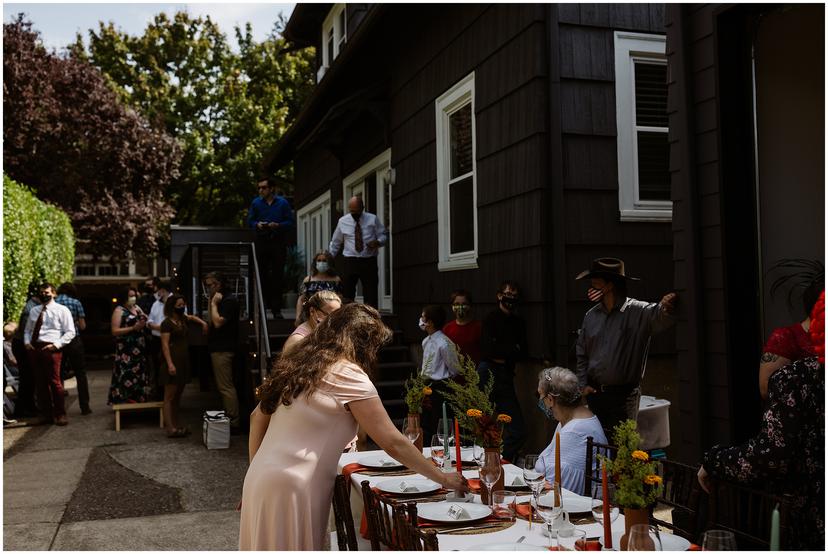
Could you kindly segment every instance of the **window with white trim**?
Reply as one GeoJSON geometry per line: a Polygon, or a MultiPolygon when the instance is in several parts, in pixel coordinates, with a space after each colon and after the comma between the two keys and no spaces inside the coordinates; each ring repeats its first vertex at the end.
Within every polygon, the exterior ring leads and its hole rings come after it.
{"type": "Polygon", "coordinates": [[[335,4],[324,21],[322,27],[322,64],[317,74],[317,80],[321,80],[327,70],[331,65],[334,59],[339,55],[347,41],[347,25],[346,4],[335,4]]]}
{"type": "Polygon", "coordinates": [[[616,113],[619,194],[620,214],[622,221],[670,221],[672,217],[672,203],[670,199],[669,154],[667,104],[667,63],[665,53],[665,36],[615,31],[614,36],[615,58],[616,113]]]}
{"type": "Polygon", "coordinates": [[[476,157],[474,94],[474,73],[471,73],[447,91],[436,100],[436,133],[438,208],[438,248],[439,254],[438,269],[442,271],[477,268],[477,251],[478,247],[477,230],[476,157]]]}

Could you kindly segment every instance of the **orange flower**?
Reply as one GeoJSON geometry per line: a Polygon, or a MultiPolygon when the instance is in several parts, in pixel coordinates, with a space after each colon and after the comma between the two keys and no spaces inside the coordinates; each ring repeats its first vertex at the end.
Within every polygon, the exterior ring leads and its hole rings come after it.
{"type": "Polygon", "coordinates": [[[637,450],[632,453],[632,458],[640,460],[646,462],[649,458],[648,454],[646,452],[639,450],[637,450]]]}
{"type": "Polygon", "coordinates": [[[510,415],[504,414],[499,414],[497,417],[497,421],[503,423],[511,423],[512,419],[510,415]]]}
{"type": "Polygon", "coordinates": [[[423,395],[428,396],[430,396],[432,393],[433,392],[431,388],[427,386],[423,388],[423,395]]]}
{"type": "Polygon", "coordinates": [[[662,478],[656,475],[647,475],[644,480],[645,484],[650,485],[660,485],[662,482],[662,478]]]}
{"type": "Polygon", "coordinates": [[[476,409],[471,409],[467,410],[466,415],[473,418],[479,418],[483,415],[481,411],[476,409]]]}

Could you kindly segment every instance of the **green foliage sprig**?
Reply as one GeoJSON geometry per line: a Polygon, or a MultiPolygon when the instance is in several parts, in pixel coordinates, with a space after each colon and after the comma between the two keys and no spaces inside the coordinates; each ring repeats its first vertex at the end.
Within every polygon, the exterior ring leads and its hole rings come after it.
{"type": "Polygon", "coordinates": [[[426,377],[424,373],[418,373],[412,375],[405,383],[406,394],[405,399],[408,409],[409,414],[418,414],[422,412],[423,405],[433,392],[430,386],[430,380],[426,377]]]}
{"type": "Polygon", "coordinates": [[[618,449],[615,459],[611,460],[602,455],[598,456],[599,460],[606,465],[608,474],[616,486],[616,500],[619,506],[627,508],[645,508],[651,506],[662,492],[662,478],[656,475],[655,462],[651,461],[648,454],[638,448],[641,441],[635,421],[627,420],[620,423],[614,428],[613,437],[618,449]]]}
{"type": "Polygon", "coordinates": [[[5,322],[17,318],[22,310],[27,299],[27,290],[30,283],[48,281],[57,285],[72,278],[75,246],[74,234],[69,218],[62,210],[37,199],[31,190],[3,175],[3,317],[5,322]]]}

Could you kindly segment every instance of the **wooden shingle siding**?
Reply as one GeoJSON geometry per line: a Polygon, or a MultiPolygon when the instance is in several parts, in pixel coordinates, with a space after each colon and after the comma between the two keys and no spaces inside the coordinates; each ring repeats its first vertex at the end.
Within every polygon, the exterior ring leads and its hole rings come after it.
{"type": "Polygon", "coordinates": [[[596,190],[604,190],[617,192],[617,155],[615,137],[567,135],[562,141],[563,159],[563,184],[565,189],[596,190]]]}
{"type": "Polygon", "coordinates": [[[646,32],[664,32],[664,6],[660,4],[560,4],[559,9],[559,19],[561,23],[566,23],[585,26],[605,27],[631,31],[646,32]]]}
{"type": "Polygon", "coordinates": [[[583,79],[609,81],[614,81],[614,68],[613,35],[605,29],[567,25],[560,25],[560,77],[568,79],[583,79]]]}
{"type": "Polygon", "coordinates": [[[562,129],[564,133],[616,136],[615,113],[615,93],[613,84],[604,82],[561,80],[561,95],[562,129]]]}

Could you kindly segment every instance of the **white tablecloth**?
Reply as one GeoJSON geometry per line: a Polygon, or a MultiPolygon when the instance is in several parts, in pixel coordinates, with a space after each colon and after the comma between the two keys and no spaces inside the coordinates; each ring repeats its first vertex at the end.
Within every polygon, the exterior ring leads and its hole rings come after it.
{"type": "MultiPolygon", "coordinates": [[[[466,535],[438,534],[439,550],[472,549],[477,546],[500,543],[515,543],[521,536],[525,536],[524,544],[542,546],[549,546],[549,540],[543,531],[544,524],[533,523],[530,531],[529,522],[518,518],[513,526],[506,530],[489,533],[466,535]]],[[[361,486],[361,481],[368,480],[372,487],[385,480],[398,478],[400,477],[368,476],[353,472],[351,476],[352,491],[351,496],[351,506],[355,524],[358,532],[363,510],[363,504],[361,486]]],[[[340,459],[338,469],[340,473],[343,467],[351,463],[357,463],[359,459],[372,454],[372,452],[344,453],[340,459]]],[[[583,525],[577,527],[586,530],[586,537],[596,537],[603,536],[603,527],[598,523],[583,525]]],[[[622,514],[612,525],[613,531],[620,530],[623,534],[624,528],[624,519],[622,514]]],[[[463,475],[468,478],[478,478],[478,470],[463,470],[463,475]]],[[[510,464],[503,467],[505,471],[517,473],[521,470],[510,464]]],[[[480,503],[480,496],[475,494],[473,502],[480,503]]]]}

